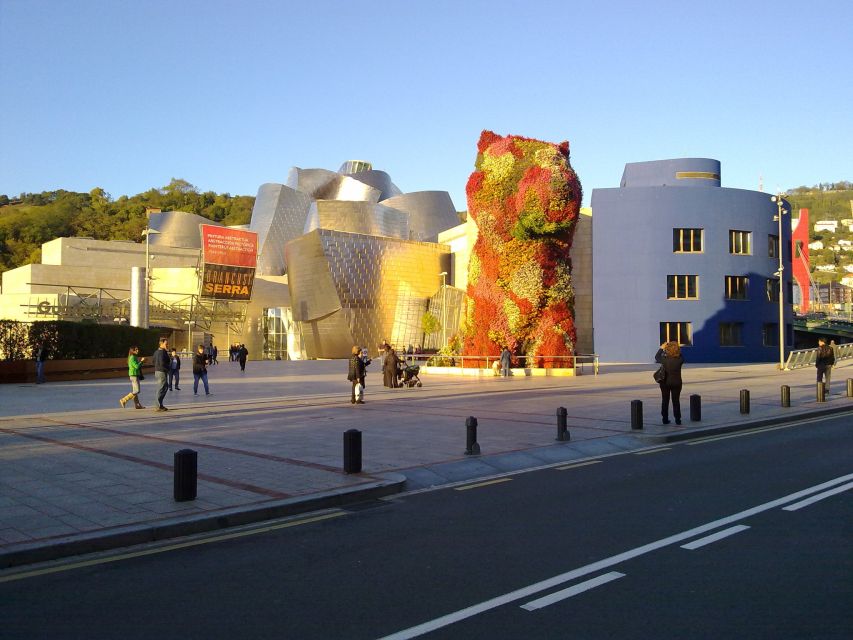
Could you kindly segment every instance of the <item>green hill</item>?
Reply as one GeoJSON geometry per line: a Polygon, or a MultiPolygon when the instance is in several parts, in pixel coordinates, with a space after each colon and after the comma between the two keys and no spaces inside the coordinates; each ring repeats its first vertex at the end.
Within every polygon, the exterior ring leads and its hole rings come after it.
{"type": "Polygon", "coordinates": [[[200,193],[197,188],[185,180],[173,179],[167,186],[132,196],[124,196],[114,199],[101,188],[96,188],[86,194],[61,190],[38,193],[25,193],[16,198],[0,194],[0,272],[27,264],[40,261],[41,244],[57,237],[68,236],[90,237],[102,240],[126,240],[141,241],[141,231],[146,225],[146,208],[158,208],[164,211],[180,210],[197,214],[228,226],[249,223],[255,198],[251,196],[234,196],[209,192],[200,193]]]}

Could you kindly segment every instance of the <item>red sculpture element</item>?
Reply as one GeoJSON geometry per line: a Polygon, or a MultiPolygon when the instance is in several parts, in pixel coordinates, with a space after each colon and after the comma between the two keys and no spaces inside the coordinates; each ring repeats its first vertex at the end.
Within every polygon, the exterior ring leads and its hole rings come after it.
{"type": "Polygon", "coordinates": [[[799,211],[799,218],[794,223],[791,240],[792,248],[792,268],[793,276],[799,286],[801,297],[799,308],[799,313],[804,314],[808,313],[810,305],[810,288],[809,243],[809,210],[802,207],[799,211]]]}
{"type": "Polygon", "coordinates": [[[582,198],[581,185],[569,162],[569,142],[556,144],[515,136],[503,137],[485,130],[479,140],[476,164],[467,184],[468,211],[478,228],[478,237],[471,256],[463,341],[463,354],[497,356],[505,345],[516,356],[527,356],[525,366],[570,366],[570,361],[547,358],[547,356],[572,356],[576,339],[569,253],[582,198]]]}

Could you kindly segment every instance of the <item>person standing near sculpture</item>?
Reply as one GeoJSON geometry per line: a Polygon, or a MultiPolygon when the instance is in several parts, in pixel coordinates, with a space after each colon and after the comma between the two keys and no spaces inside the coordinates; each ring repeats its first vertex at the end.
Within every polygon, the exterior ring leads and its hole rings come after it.
{"type": "Polygon", "coordinates": [[[662,344],[655,356],[655,362],[660,364],[665,373],[663,379],[659,381],[662,399],[661,412],[663,425],[671,423],[668,417],[670,398],[672,402],[673,415],[675,419],[675,425],[682,425],[680,406],[680,395],[682,388],[681,370],[684,363],[679,344],[673,341],[662,344]]]}
{"type": "Polygon", "coordinates": [[[509,377],[510,373],[511,359],[511,353],[508,348],[509,347],[504,347],[501,353],[500,358],[500,364],[503,377],[509,377]]]}
{"type": "Polygon", "coordinates": [[[119,400],[121,407],[124,408],[129,400],[133,400],[136,409],[144,409],[139,400],[141,372],[141,368],[145,359],[138,356],[139,350],[139,346],[130,346],[128,353],[128,372],[131,385],[131,392],[119,400]]]}
{"type": "Polygon", "coordinates": [[[394,349],[392,348],[386,343],[383,362],[383,374],[384,386],[390,388],[395,388],[397,385],[398,366],[399,360],[394,349]]]}
{"type": "Polygon", "coordinates": [[[168,338],[162,337],[159,341],[159,349],[153,354],[153,361],[155,373],[155,379],[158,385],[157,401],[158,405],[155,410],[160,412],[169,410],[162,404],[168,390],[168,375],[170,368],[170,358],[168,348],[168,338]]]}

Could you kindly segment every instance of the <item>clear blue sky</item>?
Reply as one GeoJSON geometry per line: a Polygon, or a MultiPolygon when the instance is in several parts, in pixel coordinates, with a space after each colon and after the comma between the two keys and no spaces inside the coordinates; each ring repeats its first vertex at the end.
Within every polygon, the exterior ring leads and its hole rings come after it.
{"type": "Polygon", "coordinates": [[[157,0],[0,0],[0,194],[103,188],[116,197],[166,185],[172,177],[184,178],[202,190],[254,195],[262,182],[284,182],[290,166],[336,168],[346,159],[365,159],[388,172],[403,191],[448,190],[458,210],[467,208],[464,191],[481,129],[571,143],[572,163],[583,184],[586,205],[594,188],[618,186],[624,163],[680,157],[711,157],[722,161],[724,187],[757,189],[762,174],[766,191],[853,178],[853,4],[847,0],[803,2],[779,1],[649,2],[408,0],[387,1],[157,0]]]}

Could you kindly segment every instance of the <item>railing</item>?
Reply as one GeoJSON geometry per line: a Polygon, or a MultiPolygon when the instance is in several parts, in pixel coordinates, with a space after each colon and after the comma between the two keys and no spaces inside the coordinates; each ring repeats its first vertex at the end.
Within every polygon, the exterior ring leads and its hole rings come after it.
{"type": "MultiPolygon", "coordinates": [[[[437,354],[433,355],[415,354],[398,354],[399,358],[407,364],[416,363],[428,366],[477,369],[491,369],[496,362],[500,363],[500,356],[476,355],[449,355],[437,354]]],[[[512,356],[514,362],[520,362],[522,368],[543,368],[546,364],[553,368],[573,368],[579,374],[583,374],[586,365],[592,365],[594,376],[599,374],[599,354],[578,354],[571,356],[512,356]]]]}
{"type": "MultiPolygon", "coordinates": [[[[785,366],[786,370],[815,365],[817,354],[817,348],[810,348],[812,349],[794,350],[789,353],[785,366]]],[[[836,345],[833,349],[836,361],[853,358],[853,343],[847,343],[836,345]]]]}

